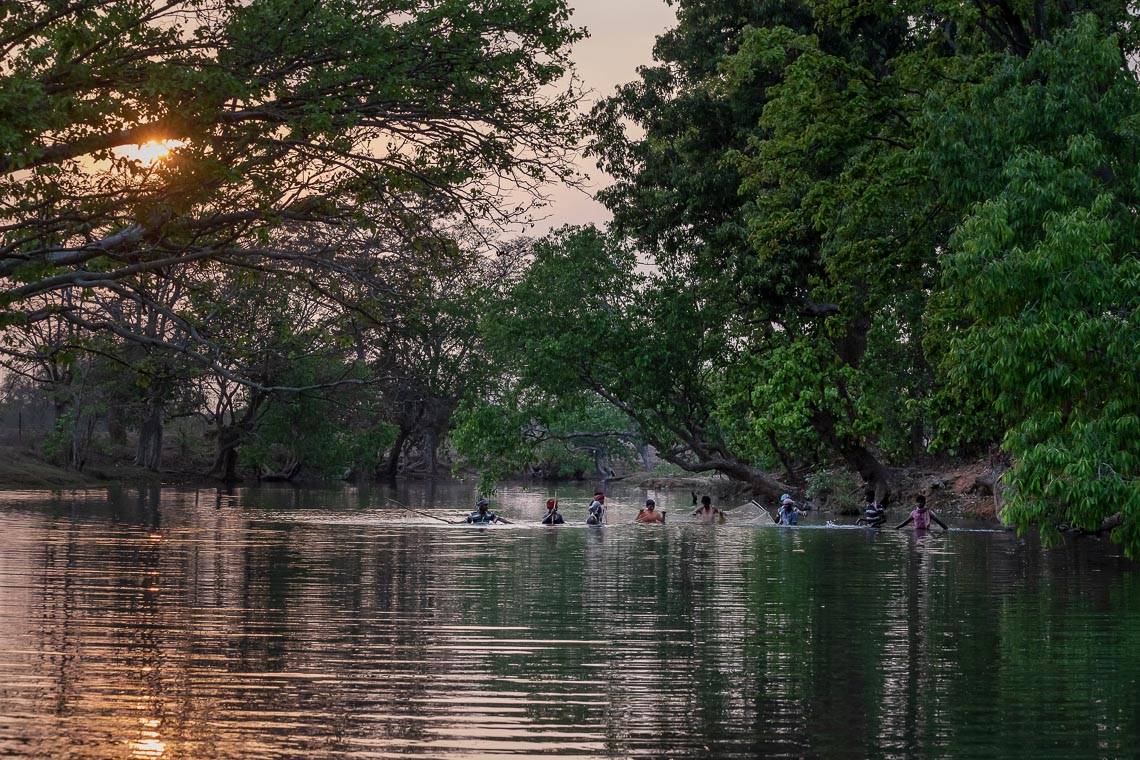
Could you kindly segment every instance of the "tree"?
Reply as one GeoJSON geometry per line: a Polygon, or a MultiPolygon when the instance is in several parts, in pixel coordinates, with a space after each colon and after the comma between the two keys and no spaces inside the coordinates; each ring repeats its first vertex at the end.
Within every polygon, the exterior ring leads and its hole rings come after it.
{"type": "Polygon", "coordinates": [[[564,228],[535,244],[533,262],[486,321],[487,338],[492,354],[510,375],[545,399],[569,397],[584,391],[615,406],[633,423],[638,436],[658,450],[659,457],[691,472],[720,472],[748,483],[775,496],[789,488],[737,454],[714,415],[718,389],[723,373],[720,362],[730,351],[722,325],[684,285],[671,276],[640,273],[632,251],[593,228],[564,228]]]}
{"type": "MultiPolygon", "coordinates": [[[[912,44],[906,20],[877,7],[778,2],[680,1],[678,27],[660,39],[654,53],[662,63],[594,110],[595,149],[619,182],[602,197],[615,213],[614,227],[697,297],[704,320],[724,333],[726,350],[715,360],[725,371],[712,404],[741,457],[783,464],[793,476],[799,462],[837,454],[884,494],[889,488],[889,473],[872,447],[886,419],[910,428],[916,425],[913,408],[875,409],[870,400],[889,403],[906,396],[875,384],[885,378],[863,364],[868,346],[914,364],[905,375],[925,375],[922,351],[893,350],[888,330],[914,347],[921,344],[911,332],[922,312],[923,299],[914,299],[911,281],[921,278],[929,247],[928,218],[917,211],[923,189],[922,174],[907,166],[907,112],[917,111],[918,99],[902,90],[890,63],[912,44]],[[644,137],[627,138],[623,118],[643,128],[644,137]],[[892,263],[881,271],[873,268],[883,259],[892,263]]],[[[914,437],[892,435],[901,447],[914,437]]]]}
{"type": "Polygon", "coordinates": [[[47,319],[63,320],[82,332],[106,331],[126,340],[183,353],[237,379],[222,347],[203,338],[185,301],[171,306],[154,295],[165,280],[177,279],[189,293],[224,270],[249,269],[334,294],[343,278],[383,277],[376,265],[385,250],[372,247],[363,262],[346,256],[338,243],[348,229],[385,230],[387,240],[404,232],[425,202],[449,213],[504,223],[514,214],[496,188],[520,187],[532,193],[547,178],[570,176],[567,154],[574,133],[570,110],[577,92],[554,89],[569,71],[566,47],[579,37],[562,0],[183,0],[93,0],[86,2],[5,4],[0,47],[0,275],[5,283],[0,325],[26,325],[47,319]],[[166,315],[176,334],[160,337],[137,333],[106,309],[106,302],[135,302],[166,315]],[[155,140],[168,141],[168,157],[150,164],[123,148],[155,140]]]}
{"type": "MultiPolygon", "coordinates": [[[[949,109],[932,115],[931,161],[948,170],[947,186],[981,198],[957,230],[944,257],[942,291],[932,304],[931,319],[946,333],[942,368],[954,392],[992,409],[1004,430],[1002,446],[1014,459],[1006,478],[1011,496],[1004,518],[1050,532],[1061,524],[1097,531],[1106,519],[1117,513],[1113,535],[1133,557],[1140,549],[1140,411],[1135,365],[1140,345],[1140,230],[1135,213],[1140,197],[1140,152],[1135,115],[1140,107],[1140,87],[1121,56],[1122,38],[1106,34],[1096,19],[1088,15],[1049,42],[1039,42],[1024,56],[1006,54],[988,79],[962,93],[949,109]],[[948,158],[968,139],[974,160],[963,180],[948,158]]],[[[968,416],[944,419],[948,429],[969,422],[968,416]]]]}
{"type": "Polygon", "coordinates": [[[384,300],[369,309],[370,318],[360,314],[353,323],[360,353],[374,375],[374,386],[389,420],[398,431],[381,474],[394,481],[402,461],[406,471],[412,470],[405,454],[409,447],[418,443],[423,474],[437,475],[438,449],[446,439],[456,410],[473,394],[482,394],[484,382],[494,374],[478,332],[479,319],[489,303],[494,303],[518,267],[526,246],[519,241],[491,244],[476,229],[444,225],[398,249],[400,255],[389,263],[388,292],[384,300]]]}

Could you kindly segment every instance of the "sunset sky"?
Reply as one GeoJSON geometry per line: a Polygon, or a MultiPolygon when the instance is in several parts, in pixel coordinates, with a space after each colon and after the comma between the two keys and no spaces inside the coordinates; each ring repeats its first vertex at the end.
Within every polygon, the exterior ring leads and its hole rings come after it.
{"type": "MultiPolygon", "coordinates": [[[[652,63],[652,46],[657,35],[674,25],[675,9],[668,6],[664,0],[569,0],[574,10],[574,23],[589,29],[590,37],[577,45],[574,54],[580,76],[591,91],[590,101],[611,94],[616,86],[636,79],[636,67],[652,63]]],[[[549,229],[565,224],[602,223],[608,219],[608,212],[599,204],[580,192],[558,187],[551,193],[553,200],[546,219],[538,223],[534,232],[541,234],[549,229]]],[[[596,188],[604,185],[606,179],[590,161],[583,166],[596,188]]]]}

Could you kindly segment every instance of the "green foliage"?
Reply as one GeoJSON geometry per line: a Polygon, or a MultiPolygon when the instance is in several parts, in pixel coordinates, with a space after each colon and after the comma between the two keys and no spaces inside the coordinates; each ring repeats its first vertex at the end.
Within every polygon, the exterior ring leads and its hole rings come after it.
{"type": "Polygon", "coordinates": [[[1137,258],[1140,236],[1135,210],[1140,199],[1140,152],[1135,114],[1140,112],[1140,87],[1120,62],[1118,40],[1103,35],[1094,19],[1086,17],[1052,43],[1037,45],[1024,60],[1007,56],[991,79],[967,91],[958,109],[931,117],[938,129],[935,151],[959,144],[967,132],[977,148],[978,192],[985,193],[955,234],[944,262],[943,291],[931,309],[936,326],[948,332],[943,370],[955,393],[987,403],[1006,426],[1002,445],[1015,459],[1006,481],[1014,488],[1005,518],[1051,531],[1059,522],[1094,531],[1107,516],[1122,511],[1125,523],[1113,533],[1132,555],[1140,551],[1140,457],[1135,357],[1140,354],[1140,265],[1137,258]]]}
{"type": "Polygon", "coordinates": [[[509,474],[522,471],[533,459],[533,450],[524,444],[524,432],[528,426],[530,416],[508,397],[502,404],[472,403],[459,409],[451,433],[452,441],[464,462],[475,468],[479,473],[478,491],[483,495],[493,493],[496,483],[509,474]]]}
{"type": "Polygon", "coordinates": [[[803,492],[806,498],[838,514],[851,515],[859,515],[862,511],[862,489],[859,481],[850,471],[823,467],[815,467],[806,476],[807,486],[803,492]]]}
{"type": "Polygon", "coordinates": [[[528,389],[525,393],[513,388],[499,403],[470,402],[459,411],[451,439],[465,464],[480,471],[480,492],[490,493],[497,482],[508,476],[529,472],[547,479],[558,479],[594,476],[598,459],[611,463],[629,463],[635,455],[634,445],[640,443],[640,436],[632,429],[628,418],[609,404],[583,393],[572,393],[554,398],[528,389]]]}
{"type": "Polygon", "coordinates": [[[381,455],[396,439],[396,427],[370,414],[365,400],[359,398],[354,406],[345,406],[346,399],[329,393],[308,392],[284,395],[274,401],[260,418],[255,432],[241,447],[241,462],[267,474],[288,473],[294,468],[311,477],[339,478],[347,472],[369,473],[374,470],[381,455]]]}
{"type": "Polygon", "coordinates": [[[60,320],[81,332],[113,331],[122,339],[153,346],[156,336],[138,334],[138,323],[120,316],[124,301],[164,311],[167,347],[237,376],[243,366],[197,328],[209,318],[214,277],[221,271],[244,270],[324,293],[331,309],[361,309],[362,289],[383,293],[390,258],[430,220],[468,218],[496,225],[527,211],[527,189],[573,173],[566,151],[577,137],[572,111],[578,95],[568,82],[570,45],[581,37],[563,0],[336,0],[177,1],[96,0],[82,3],[6,3],[0,39],[6,52],[0,78],[0,276],[7,283],[2,322],[60,320]],[[159,139],[175,141],[167,158],[150,164],[133,153],[131,146],[159,139]],[[53,301],[59,294],[70,302],[66,309],[53,301]]]}
{"type": "Polygon", "coordinates": [[[56,465],[66,466],[71,464],[73,438],[75,434],[76,416],[75,411],[68,411],[58,417],[52,431],[40,444],[41,451],[46,459],[56,465]]]}

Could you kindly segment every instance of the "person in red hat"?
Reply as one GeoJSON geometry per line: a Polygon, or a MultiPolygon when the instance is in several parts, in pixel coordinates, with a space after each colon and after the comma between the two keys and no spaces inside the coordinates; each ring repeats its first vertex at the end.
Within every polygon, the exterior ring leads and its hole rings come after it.
{"type": "Polygon", "coordinates": [[[546,503],[547,514],[542,519],[542,524],[551,525],[559,525],[564,523],[564,518],[558,510],[558,502],[556,498],[549,498],[546,503]]]}

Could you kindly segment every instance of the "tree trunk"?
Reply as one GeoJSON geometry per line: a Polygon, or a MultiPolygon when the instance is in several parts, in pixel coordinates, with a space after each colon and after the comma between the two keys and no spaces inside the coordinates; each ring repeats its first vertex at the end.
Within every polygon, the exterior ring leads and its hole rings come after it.
{"type": "Polygon", "coordinates": [[[426,473],[429,478],[434,478],[436,474],[437,464],[437,455],[438,439],[434,428],[430,428],[425,431],[423,456],[425,464],[426,473]]]}
{"type": "Polygon", "coordinates": [[[690,472],[719,472],[733,479],[746,483],[759,493],[776,501],[782,494],[794,492],[794,488],[773,478],[767,473],[739,461],[723,459],[709,459],[695,463],[686,461],[680,457],[666,453],[660,453],[661,458],[690,472]]]}
{"type": "Polygon", "coordinates": [[[108,405],[106,420],[109,439],[114,443],[119,444],[125,444],[127,441],[127,429],[123,422],[122,405],[115,403],[108,405]]]}
{"type": "Polygon", "coordinates": [[[238,452],[242,437],[240,429],[236,426],[227,426],[220,429],[218,433],[215,457],[210,474],[219,477],[225,482],[229,483],[238,481],[236,470],[238,452]]]}
{"type": "Polygon", "coordinates": [[[161,401],[155,401],[149,407],[149,413],[140,430],[136,450],[135,464],[157,473],[161,466],[164,429],[164,406],[161,401]]]}
{"type": "Polygon", "coordinates": [[[611,465],[608,449],[601,446],[593,447],[593,452],[595,464],[596,477],[604,482],[614,478],[616,473],[611,465]]]}
{"type": "Polygon", "coordinates": [[[827,445],[839,454],[849,466],[859,474],[867,485],[874,489],[876,501],[881,504],[891,491],[891,480],[889,471],[864,445],[850,442],[839,435],[835,419],[829,412],[817,411],[813,416],[813,424],[827,445]]]}
{"type": "Polygon", "coordinates": [[[407,440],[411,432],[401,427],[396,440],[391,449],[384,470],[382,474],[385,481],[393,484],[396,482],[401,454],[407,440]]]}

